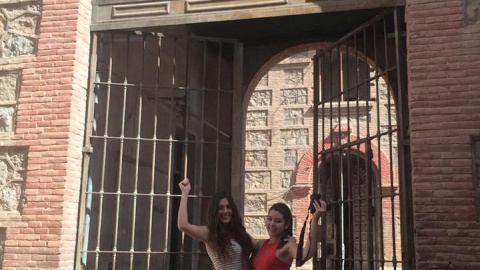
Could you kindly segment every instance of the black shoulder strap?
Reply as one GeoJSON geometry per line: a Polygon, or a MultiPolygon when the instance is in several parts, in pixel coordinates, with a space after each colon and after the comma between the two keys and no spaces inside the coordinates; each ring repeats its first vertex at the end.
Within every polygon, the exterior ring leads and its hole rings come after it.
{"type": "MultiPolygon", "coordinates": [[[[303,255],[304,236],[306,227],[306,224],[308,219],[309,213],[308,213],[306,218],[305,219],[301,232],[297,248],[296,261],[296,267],[299,267],[303,265],[303,264],[307,261],[302,259],[303,255]]],[[[310,246],[309,248],[308,246],[307,255],[310,250],[309,251],[310,246]]]]}

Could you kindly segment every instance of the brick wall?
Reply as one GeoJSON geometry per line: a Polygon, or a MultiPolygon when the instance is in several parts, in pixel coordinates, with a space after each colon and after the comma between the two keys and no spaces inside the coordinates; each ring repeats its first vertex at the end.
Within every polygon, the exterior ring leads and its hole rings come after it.
{"type": "Polygon", "coordinates": [[[83,140],[90,37],[89,28],[91,12],[90,1],[82,0],[64,0],[60,1],[39,1],[34,3],[39,5],[41,14],[38,29],[38,38],[37,51],[22,65],[20,88],[18,99],[16,128],[10,141],[13,146],[26,148],[28,157],[24,188],[25,200],[19,219],[9,222],[7,226],[3,269],[73,269],[73,264],[76,234],[79,191],[81,171],[81,148],[83,140]]]}
{"type": "Polygon", "coordinates": [[[417,269],[480,269],[480,224],[477,220],[474,205],[474,189],[472,183],[470,136],[480,136],[480,17],[478,12],[480,5],[479,0],[408,0],[407,5],[408,58],[411,128],[411,140],[417,256],[417,269]]]}

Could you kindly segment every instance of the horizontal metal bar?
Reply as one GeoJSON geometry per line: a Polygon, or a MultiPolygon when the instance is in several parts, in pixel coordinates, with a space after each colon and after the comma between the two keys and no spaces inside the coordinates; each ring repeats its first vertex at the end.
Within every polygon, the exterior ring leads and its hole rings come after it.
{"type": "MultiPolygon", "coordinates": [[[[102,86],[100,85],[109,86],[119,86],[126,87],[124,86],[138,88],[142,87],[144,91],[149,88],[156,89],[166,89],[170,90],[187,91],[187,90],[192,91],[198,91],[215,92],[215,93],[219,92],[224,93],[233,94],[233,89],[225,89],[201,88],[190,87],[176,86],[168,86],[152,85],[148,84],[146,85],[138,84],[115,82],[95,82],[95,85],[102,86]]],[[[121,91],[125,89],[123,89],[118,89],[118,91],[121,91]]],[[[158,98],[162,99],[162,96],[158,98]]],[[[134,90],[136,89],[132,89],[130,90],[134,90]]],[[[114,90],[116,89],[111,89],[114,90]]]]}
{"type": "Polygon", "coordinates": [[[355,262],[369,262],[384,263],[388,263],[397,264],[402,263],[405,261],[403,260],[377,260],[379,259],[367,260],[360,259],[338,258],[330,257],[326,259],[324,258],[319,259],[321,260],[330,261],[355,262]]]}
{"type": "MultiPolygon", "coordinates": [[[[149,196],[156,197],[176,197],[180,198],[182,194],[169,194],[153,193],[155,194],[147,193],[142,193],[122,192],[116,192],[96,191],[92,191],[90,192],[86,192],[86,194],[101,195],[119,195],[136,196],[140,196],[151,197],[149,196]]],[[[189,195],[189,198],[211,198],[211,196],[201,195],[189,195]]]]}
{"type": "MultiPolygon", "coordinates": [[[[193,143],[191,144],[198,143],[198,142],[191,140],[182,140],[168,139],[148,138],[127,137],[106,136],[102,135],[92,135],[91,138],[94,139],[104,139],[119,140],[140,141],[161,142],[183,143],[187,142],[188,143],[193,143]]],[[[230,146],[233,144],[230,142],[225,142],[217,141],[219,142],[209,141],[205,141],[201,143],[208,144],[218,144],[226,146],[230,146]]]]}
{"type": "MultiPolygon", "coordinates": [[[[140,36],[153,37],[163,38],[178,39],[182,39],[192,41],[192,40],[197,41],[204,41],[216,43],[234,43],[239,41],[236,39],[221,38],[211,37],[201,37],[187,34],[183,35],[178,35],[170,33],[167,34],[159,32],[144,32],[137,30],[125,30],[120,30],[102,31],[102,33],[111,33],[135,36],[142,37],[140,36]]],[[[119,0],[114,0],[117,1],[119,0]]]]}
{"type": "MultiPolygon", "coordinates": [[[[333,95],[328,99],[324,102],[323,100],[320,100],[320,104],[319,102],[318,105],[332,102],[339,102],[335,100],[332,100],[337,97],[341,97],[344,94],[350,93],[351,90],[355,90],[358,86],[359,87],[363,85],[368,85],[366,86],[370,87],[368,83],[369,83],[376,80],[389,72],[394,71],[396,70],[396,66],[394,66],[383,72],[368,79],[358,83],[355,85],[350,87],[345,90],[340,92],[337,94],[333,95]]],[[[321,90],[325,91],[329,89],[328,88],[324,89],[321,90]]],[[[349,101],[354,103],[356,101],[349,101]]]]}
{"type": "Polygon", "coordinates": [[[83,252],[94,254],[143,254],[157,254],[161,255],[164,254],[183,254],[202,255],[207,255],[207,253],[195,252],[177,252],[171,251],[173,252],[159,251],[132,251],[128,250],[123,251],[119,250],[115,251],[97,250],[84,250],[83,252]]]}
{"type": "Polygon", "coordinates": [[[398,128],[394,128],[396,129],[389,130],[385,132],[372,136],[367,137],[357,140],[346,143],[332,148],[329,148],[325,150],[319,152],[318,155],[327,154],[337,151],[342,150],[344,150],[349,147],[360,145],[367,142],[379,137],[387,135],[391,133],[393,133],[398,132],[398,128]]]}
{"type": "Polygon", "coordinates": [[[397,197],[395,196],[400,196],[400,193],[398,192],[392,192],[394,193],[389,193],[386,195],[374,196],[366,197],[362,197],[358,199],[352,199],[340,200],[330,201],[331,204],[337,204],[339,205],[348,203],[353,202],[363,202],[367,200],[381,199],[392,198],[397,197]]]}

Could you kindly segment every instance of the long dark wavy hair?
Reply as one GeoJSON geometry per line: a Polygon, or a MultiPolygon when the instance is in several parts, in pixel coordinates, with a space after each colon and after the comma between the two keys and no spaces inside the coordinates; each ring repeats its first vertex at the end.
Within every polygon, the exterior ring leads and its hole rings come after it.
{"type": "Polygon", "coordinates": [[[254,249],[251,239],[247,233],[245,228],[242,223],[238,210],[230,194],[223,192],[218,192],[213,194],[208,213],[208,220],[209,238],[208,240],[214,250],[218,253],[219,257],[222,261],[226,260],[231,244],[231,239],[235,240],[242,247],[242,255],[245,260],[249,260],[250,256],[254,249]],[[228,200],[232,211],[231,221],[226,224],[222,223],[218,214],[218,207],[220,200],[225,198],[228,200]]]}
{"type": "Polygon", "coordinates": [[[283,216],[286,226],[288,226],[289,227],[285,228],[281,235],[277,249],[279,249],[285,245],[288,241],[285,241],[286,237],[293,236],[293,228],[292,230],[293,224],[293,220],[291,211],[287,205],[283,203],[275,203],[275,204],[271,206],[268,212],[272,211],[273,210],[280,212],[283,216]]]}

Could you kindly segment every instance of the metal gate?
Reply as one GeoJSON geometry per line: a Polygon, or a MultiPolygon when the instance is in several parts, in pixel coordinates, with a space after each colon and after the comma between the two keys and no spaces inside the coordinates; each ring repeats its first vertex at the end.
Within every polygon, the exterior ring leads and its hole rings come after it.
{"type": "Polygon", "coordinates": [[[180,197],[178,182],[186,176],[190,178],[193,186],[189,202],[189,216],[196,224],[203,223],[201,211],[208,203],[210,195],[218,190],[230,190],[232,169],[232,126],[233,104],[237,94],[238,74],[238,56],[241,46],[232,40],[165,35],[161,33],[124,32],[94,32],[90,80],[90,90],[86,140],[84,150],[84,166],[79,235],[77,248],[76,269],[206,269],[211,264],[204,251],[204,246],[184,235],[177,229],[177,213],[180,197]]]}
{"type": "Polygon", "coordinates": [[[414,258],[411,201],[409,170],[408,125],[405,56],[405,41],[402,35],[403,24],[398,9],[385,11],[359,27],[324,50],[318,51],[314,59],[314,148],[314,190],[322,194],[322,198],[331,203],[331,209],[322,221],[323,227],[318,260],[314,263],[316,269],[414,269],[414,258]]]}

